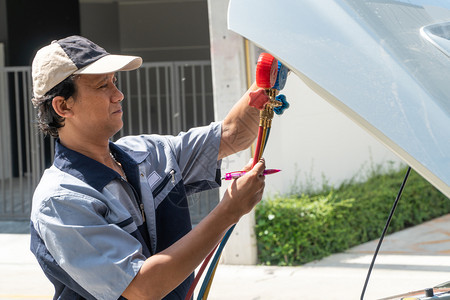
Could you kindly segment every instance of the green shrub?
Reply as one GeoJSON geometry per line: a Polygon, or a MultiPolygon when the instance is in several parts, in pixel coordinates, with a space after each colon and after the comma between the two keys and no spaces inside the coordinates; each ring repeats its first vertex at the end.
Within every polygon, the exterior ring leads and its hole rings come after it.
{"type": "MultiPolygon", "coordinates": [[[[406,169],[398,171],[391,171],[386,174],[373,174],[363,183],[346,183],[335,189],[330,189],[322,194],[281,197],[263,200],[256,208],[256,231],[259,261],[263,264],[272,265],[298,265],[322,258],[336,252],[341,252],[353,246],[378,238],[383,230],[387,218],[405,175],[406,169]]],[[[389,228],[389,233],[415,225],[450,212],[450,200],[412,170],[389,228]]]]}

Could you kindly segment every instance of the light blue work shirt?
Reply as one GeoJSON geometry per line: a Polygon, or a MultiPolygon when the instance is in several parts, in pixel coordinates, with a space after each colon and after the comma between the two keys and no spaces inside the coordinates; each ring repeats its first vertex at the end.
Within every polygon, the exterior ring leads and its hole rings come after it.
{"type": "MultiPolygon", "coordinates": [[[[31,248],[46,275],[55,286],[55,299],[118,299],[142,266],[146,258],[167,248],[191,230],[187,195],[204,190],[215,188],[220,185],[220,162],[217,161],[221,134],[221,123],[212,123],[207,126],[192,129],[177,136],[141,135],[124,137],[109,146],[115,158],[121,163],[126,174],[126,180],[113,170],[98,162],[56,142],[54,163],[43,175],[33,197],[31,219],[31,248]]],[[[165,298],[167,299],[184,299],[193,279],[192,275],[165,298]]]]}

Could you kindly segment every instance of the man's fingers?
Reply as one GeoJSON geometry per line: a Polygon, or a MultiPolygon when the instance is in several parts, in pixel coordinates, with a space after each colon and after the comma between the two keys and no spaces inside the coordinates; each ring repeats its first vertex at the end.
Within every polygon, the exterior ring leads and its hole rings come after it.
{"type": "Polygon", "coordinates": [[[253,159],[250,159],[248,163],[246,163],[248,164],[244,166],[242,170],[246,172],[250,171],[252,168],[253,159]]]}
{"type": "Polygon", "coordinates": [[[256,163],[252,170],[253,171],[259,176],[263,176],[264,175],[263,173],[266,167],[265,165],[265,160],[263,158],[259,160],[257,164],[256,163]]]}

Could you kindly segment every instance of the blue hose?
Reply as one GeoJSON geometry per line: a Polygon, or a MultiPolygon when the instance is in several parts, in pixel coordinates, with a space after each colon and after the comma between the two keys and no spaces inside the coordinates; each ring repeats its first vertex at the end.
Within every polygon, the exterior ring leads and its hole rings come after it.
{"type": "Polygon", "coordinates": [[[212,281],[211,276],[220,257],[224,247],[227,242],[227,241],[230,236],[236,225],[235,223],[226,233],[224,236],[210,265],[207,273],[205,276],[204,280],[197,298],[197,300],[202,300],[207,287],[210,280],[212,281]]]}

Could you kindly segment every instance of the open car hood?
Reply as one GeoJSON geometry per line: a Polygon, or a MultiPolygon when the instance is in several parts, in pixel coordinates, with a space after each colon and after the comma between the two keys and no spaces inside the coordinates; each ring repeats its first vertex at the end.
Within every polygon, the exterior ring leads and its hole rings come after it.
{"type": "Polygon", "coordinates": [[[395,1],[383,0],[373,1],[351,0],[230,0],[228,19],[229,28],[272,54],[309,85],[315,92],[373,135],[448,197],[450,197],[450,1],[426,0],[395,1]]]}

